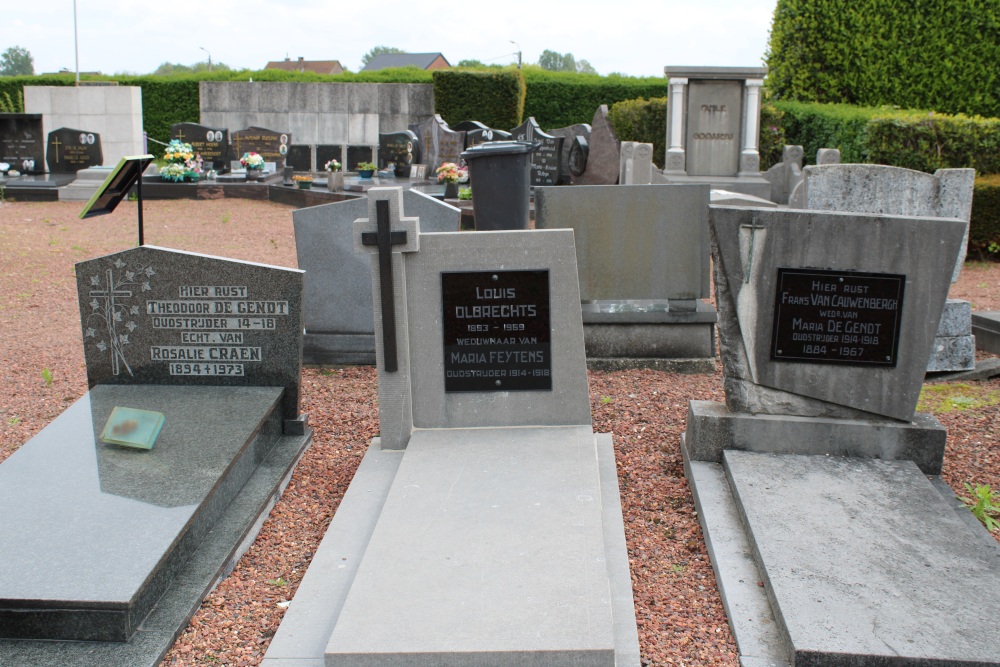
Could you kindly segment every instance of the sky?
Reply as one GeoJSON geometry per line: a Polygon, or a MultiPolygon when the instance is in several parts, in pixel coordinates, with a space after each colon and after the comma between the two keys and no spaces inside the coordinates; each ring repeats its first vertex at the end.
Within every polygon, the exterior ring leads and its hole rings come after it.
{"type": "Polygon", "coordinates": [[[74,3],[80,72],[148,74],[165,62],[189,65],[212,58],[233,68],[262,69],[268,61],[285,59],[339,60],[346,69],[359,71],[363,54],[381,44],[413,53],[441,52],[453,66],[465,58],[500,64],[516,63],[519,49],[524,63],[535,63],[544,50],[573,54],[577,60],[586,59],[601,75],[616,72],[633,76],[663,76],[663,66],[761,66],[776,0],[511,0],[489,4],[470,0],[454,2],[399,0],[145,0],[0,0],[0,53],[12,46],[24,47],[32,54],[36,74],[77,69],[74,46],[74,3]]]}

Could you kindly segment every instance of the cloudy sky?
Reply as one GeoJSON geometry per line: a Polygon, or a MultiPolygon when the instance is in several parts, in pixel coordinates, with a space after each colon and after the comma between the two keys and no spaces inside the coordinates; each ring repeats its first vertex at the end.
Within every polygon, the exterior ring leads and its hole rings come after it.
{"type": "MultiPolygon", "coordinates": [[[[765,49],[776,0],[509,0],[499,3],[390,0],[149,0],[75,0],[80,71],[149,73],[165,61],[189,65],[209,59],[237,68],[262,69],[268,60],[303,57],[309,60],[338,59],[348,70],[360,70],[362,56],[377,44],[396,47],[409,52],[441,52],[453,65],[466,58],[503,64],[516,62],[519,46],[525,63],[535,63],[543,50],[573,53],[577,60],[586,59],[601,74],[616,72],[638,76],[662,76],[665,65],[760,66],[765,49]]],[[[29,49],[37,73],[74,70],[74,0],[2,0],[0,11],[0,52],[16,45],[29,49]]]]}

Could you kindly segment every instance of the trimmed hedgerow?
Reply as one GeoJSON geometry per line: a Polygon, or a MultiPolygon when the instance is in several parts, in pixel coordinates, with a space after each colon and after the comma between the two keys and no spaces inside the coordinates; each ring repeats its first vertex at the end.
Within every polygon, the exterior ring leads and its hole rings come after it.
{"type": "Polygon", "coordinates": [[[492,128],[507,130],[520,125],[524,111],[526,86],[521,71],[515,68],[482,71],[464,70],[437,70],[433,74],[435,110],[447,123],[454,124],[467,120],[477,120],[492,128]]]}

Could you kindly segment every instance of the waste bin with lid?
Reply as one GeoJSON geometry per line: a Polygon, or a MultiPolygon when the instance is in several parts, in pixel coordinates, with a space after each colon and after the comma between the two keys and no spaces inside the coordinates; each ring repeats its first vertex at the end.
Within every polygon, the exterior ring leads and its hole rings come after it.
{"type": "Polygon", "coordinates": [[[533,142],[511,141],[498,141],[479,144],[463,152],[461,156],[469,165],[476,229],[489,231],[502,230],[527,229],[529,225],[530,181],[530,155],[540,145],[533,142]]]}

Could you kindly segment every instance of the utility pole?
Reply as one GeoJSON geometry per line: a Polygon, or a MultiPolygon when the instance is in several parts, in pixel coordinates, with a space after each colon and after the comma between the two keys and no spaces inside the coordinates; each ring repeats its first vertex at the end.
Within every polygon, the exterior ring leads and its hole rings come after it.
{"type": "Polygon", "coordinates": [[[521,48],[518,43],[510,39],[510,43],[515,45],[517,47],[518,65],[518,69],[522,69],[522,55],[521,48]]]}

